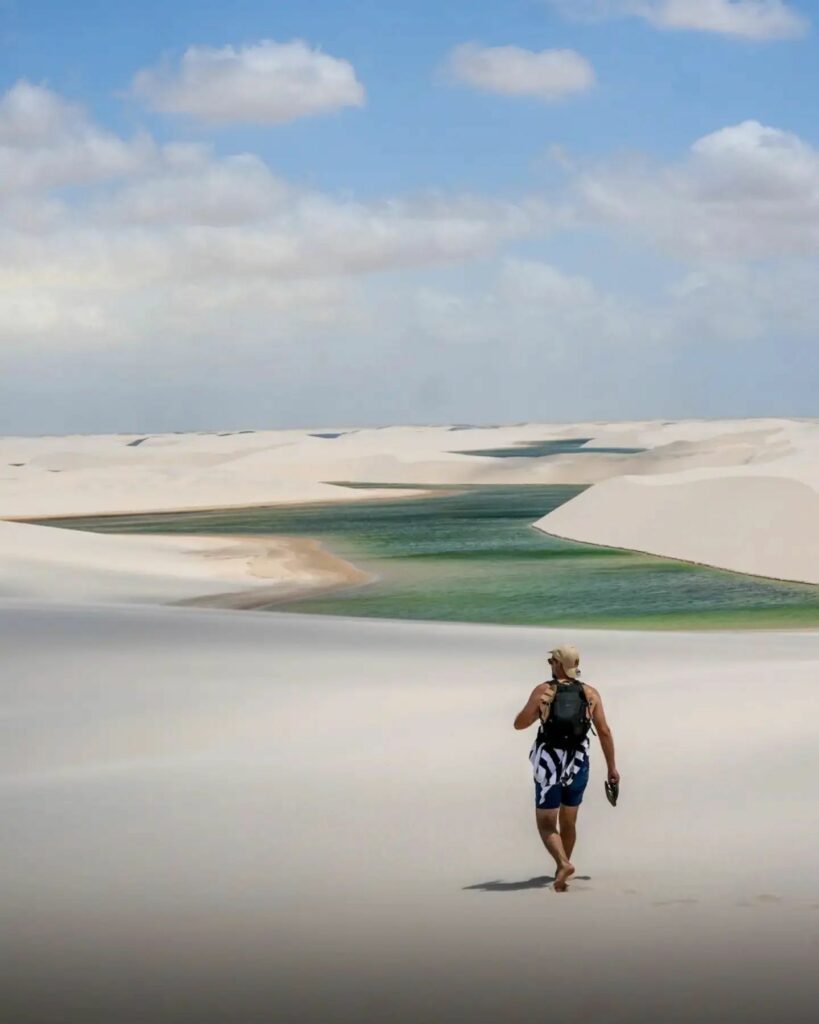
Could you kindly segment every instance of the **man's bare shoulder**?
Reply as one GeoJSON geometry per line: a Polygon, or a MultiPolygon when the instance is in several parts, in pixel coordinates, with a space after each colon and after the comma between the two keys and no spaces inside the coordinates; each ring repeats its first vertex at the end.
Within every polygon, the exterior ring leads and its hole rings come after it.
{"type": "Polygon", "coordinates": [[[588,683],[583,682],[584,691],[585,691],[587,699],[593,704],[599,703],[602,699],[597,688],[588,683]]]}

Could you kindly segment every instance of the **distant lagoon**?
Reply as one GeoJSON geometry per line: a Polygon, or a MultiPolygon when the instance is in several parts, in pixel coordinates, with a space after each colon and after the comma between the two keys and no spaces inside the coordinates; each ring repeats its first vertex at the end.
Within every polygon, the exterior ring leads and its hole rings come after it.
{"type": "Polygon", "coordinates": [[[565,454],[577,455],[582,454],[637,454],[647,450],[643,448],[627,447],[604,447],[588,446],[592,438],[570,438],[572,439],[546,440],[523,442],[513,446],[497,448],[460,450],[451,453],[455,454],[501,458],[539,458],[565,454]]]}
{"type": "MultiPolygon", "coordinates": [[[[274,534],[310,536],[322,542],[328,549],[377,577],[375,582],[270,605],[273,610],[360,616],[514,624],[633,628],[699,628],[812,627],[819,625],[819,586],[772,581],[661,558],[556,539],[531,526],[533,522],[586,489],[575,485],[453,486],[424,487],[430,494],[395,499],[197,512],[77,518],[47,521],[51,524],[106,533],[274,534]]],[[[339,487],[381,487],[385,485],[338,483],[339,487]]]]}

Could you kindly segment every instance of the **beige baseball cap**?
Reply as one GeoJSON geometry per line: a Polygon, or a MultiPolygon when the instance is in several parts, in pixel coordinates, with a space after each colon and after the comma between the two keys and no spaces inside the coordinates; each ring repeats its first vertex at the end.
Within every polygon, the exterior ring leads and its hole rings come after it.
{"type": "Polygon", "coordinates": [[[580,673],[579,663],[580,657],[578,650],[574,647],[570,645],[562,645],[550,651],[549,654],[555,659],[560,662],[567,677],[574,678],[580,673]]]}

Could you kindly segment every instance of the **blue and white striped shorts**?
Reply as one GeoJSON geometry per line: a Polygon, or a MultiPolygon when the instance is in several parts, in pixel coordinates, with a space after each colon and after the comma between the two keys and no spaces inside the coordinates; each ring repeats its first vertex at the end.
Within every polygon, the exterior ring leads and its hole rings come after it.
{"type": "Polygon", "coordinates": [[[567,787],[557,783],[544,788],[535,780],[535,801],[537,809],[557,809],[561,804],[571,807],[576,807],[580,805],[589,780],[589,761],[587,757],[584,763],[572,781],[567,787]]]}

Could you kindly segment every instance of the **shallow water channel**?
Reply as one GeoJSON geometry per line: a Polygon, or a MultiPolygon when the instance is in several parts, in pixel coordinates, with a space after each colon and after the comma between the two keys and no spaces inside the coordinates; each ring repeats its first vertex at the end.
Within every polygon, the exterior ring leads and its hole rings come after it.
{"type": "Polygon", "coordinates": [[[471,621],[512,624],[542,624],[645,628],[816,627],[819,623],[819,586],[772,581],[644,555],[565,541],[545,535],[530,524],[581,491],[583,487],[526,485],[431,488],[426,496],[341,503],[183,513],[98,517],[48,522],[52,525],[110,533],[268,534],[305,535],[318,539],[332,552],[377,575],[373,583],[273,605],[278,610],[375,617],[471,621]]]}

